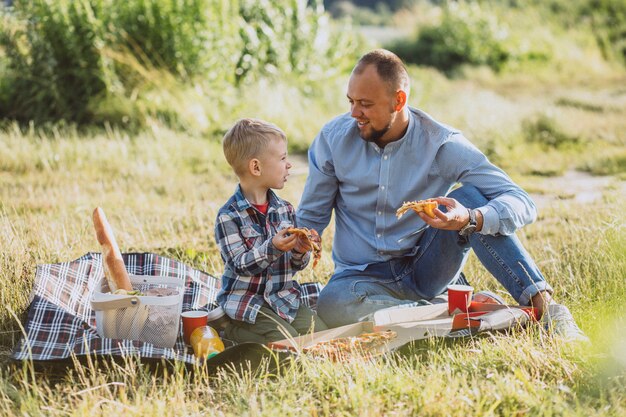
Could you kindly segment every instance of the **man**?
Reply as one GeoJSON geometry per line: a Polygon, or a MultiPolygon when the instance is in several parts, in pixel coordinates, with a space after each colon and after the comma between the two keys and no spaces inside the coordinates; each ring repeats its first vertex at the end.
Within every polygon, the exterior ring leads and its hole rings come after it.
{"type": "MultiPolygon", "coordinates": [[[[470,249],[474,250],[479,260],[519,303],[536,307],[541,314],[552,309],[551,288],[513,232],[536,219],[536,208],[530,197],[501,170],[495,166],[457,130],[438,122],[425,113],[407,105],[410,89],[409,77],[401,59],[387,50],[375,50],[363,56],[353,69],[346,92],[352,111],[338,117],[324,126],[309,149],[309,174],[297,213],[299,224],[322,232],[329,222],[334,208],[336,229],[333,250],[335,272],[318,299],[318,313],[324,322],[333,327],[362,320],[378,309],[430,299],[444,292],[448,284],[458,281],[470,249]],[[405,202],[435,197],[439,206],[433,219],[423,213],[407,213],[400,220],[395,217],[396,210],[405,202]]],[[[552,314],[559,315],[562,332],[585,338],[563,305],[552,314]]]]}

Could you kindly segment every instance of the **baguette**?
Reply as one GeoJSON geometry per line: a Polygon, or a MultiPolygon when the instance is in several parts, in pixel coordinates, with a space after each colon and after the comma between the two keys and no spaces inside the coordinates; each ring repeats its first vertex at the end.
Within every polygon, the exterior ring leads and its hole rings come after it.
{"type": "Polygon", "coordinates": [[[132,291],[132,285],[119,249],[114,236],[112,229],[107,220],[103,210],[98,206],[93,213],[93,222],[96,233],[97,239],[102,248],[102,253],[104,272],[111,292],[121,289],[132,291]]]}

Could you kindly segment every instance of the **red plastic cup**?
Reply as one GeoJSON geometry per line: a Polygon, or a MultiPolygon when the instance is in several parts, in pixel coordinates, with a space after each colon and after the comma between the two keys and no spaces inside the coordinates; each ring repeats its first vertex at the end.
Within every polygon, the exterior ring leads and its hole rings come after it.
{"type": "Polygon", "coordinates": [[[448,293],[448,310],[450,315],[461,312],[462,313],[467,313],[471,303],[473,291],[473,287],[465,285],[450,285],[447,287],[448,293]]]}
{"type": "Polygon", "coordinates": [[[207,324],[208,318],[208,311],[203,311],[193,310],[181,313],[183,328],[184,343],[190,344],[190,338],[191,334],[196,328],[208,325],[207,324]]]}

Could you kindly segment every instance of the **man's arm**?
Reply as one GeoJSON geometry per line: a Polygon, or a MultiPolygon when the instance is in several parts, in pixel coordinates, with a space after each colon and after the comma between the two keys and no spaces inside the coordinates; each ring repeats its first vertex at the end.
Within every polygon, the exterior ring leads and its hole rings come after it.
{"type": "Polygon", "coordinates": [[[505,172],[491,163],[485,155],[460,134],[452,134],[447,142],[443,144],[438,153],[435,161],[439,174],[451,180],[475,186],[489,201],[486,205],[476,208],[480,211],[478,227],[479,233],[493,235],[497,234],[508,235],[513,233],[519,228],[534,221],[537,215],[535,204],[527,193],[511,180],[505,172]]]}
{"type": "Polygon", "coordinates": [[[315,229],[321,235],[329,223],[335,202],[335,198],[338,191],[338,181],[335,175],[334,163],[332,159],[331,149],[323,130],[322,130],[315,139],[310,148],[308,153],[309,165],[309,172],[302,196],[297,211],[297,219],[299,226],[315,229]]]}

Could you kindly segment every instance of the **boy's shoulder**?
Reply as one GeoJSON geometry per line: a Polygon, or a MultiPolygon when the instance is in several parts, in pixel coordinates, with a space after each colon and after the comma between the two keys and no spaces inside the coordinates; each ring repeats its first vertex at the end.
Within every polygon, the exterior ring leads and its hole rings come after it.
{"type": "Polygon", "coordinates": [[[288,201],[280,197],[275,193],[271,190],[269,190],[270,200],[270,205],[272,205],[276,207],[276,208],[285,207],[292,209],[294,209],[293,208],[292,204],[288,201]]]}
{"type": "Polygon", "coordinates": [[[238,207],[240,203],[240,197],[236,191],[219,209],[217,214],[218,218],[223,215],[231,215],[239,211],[238,207]]]}
{"type": "MultiPolygon", "coordinates": [[[[238,190],[219,208],[217,215],[218,219],[226,217],[231,218],[240,217],[250,206],[250,205],[238,188],[238,190]]],[[[277,210],[281,213],[286,211],[290,213],[295,211],[293,205],[288,201],[280,197],[271,190],[268,191],[270,206],[277,210]]]]}

